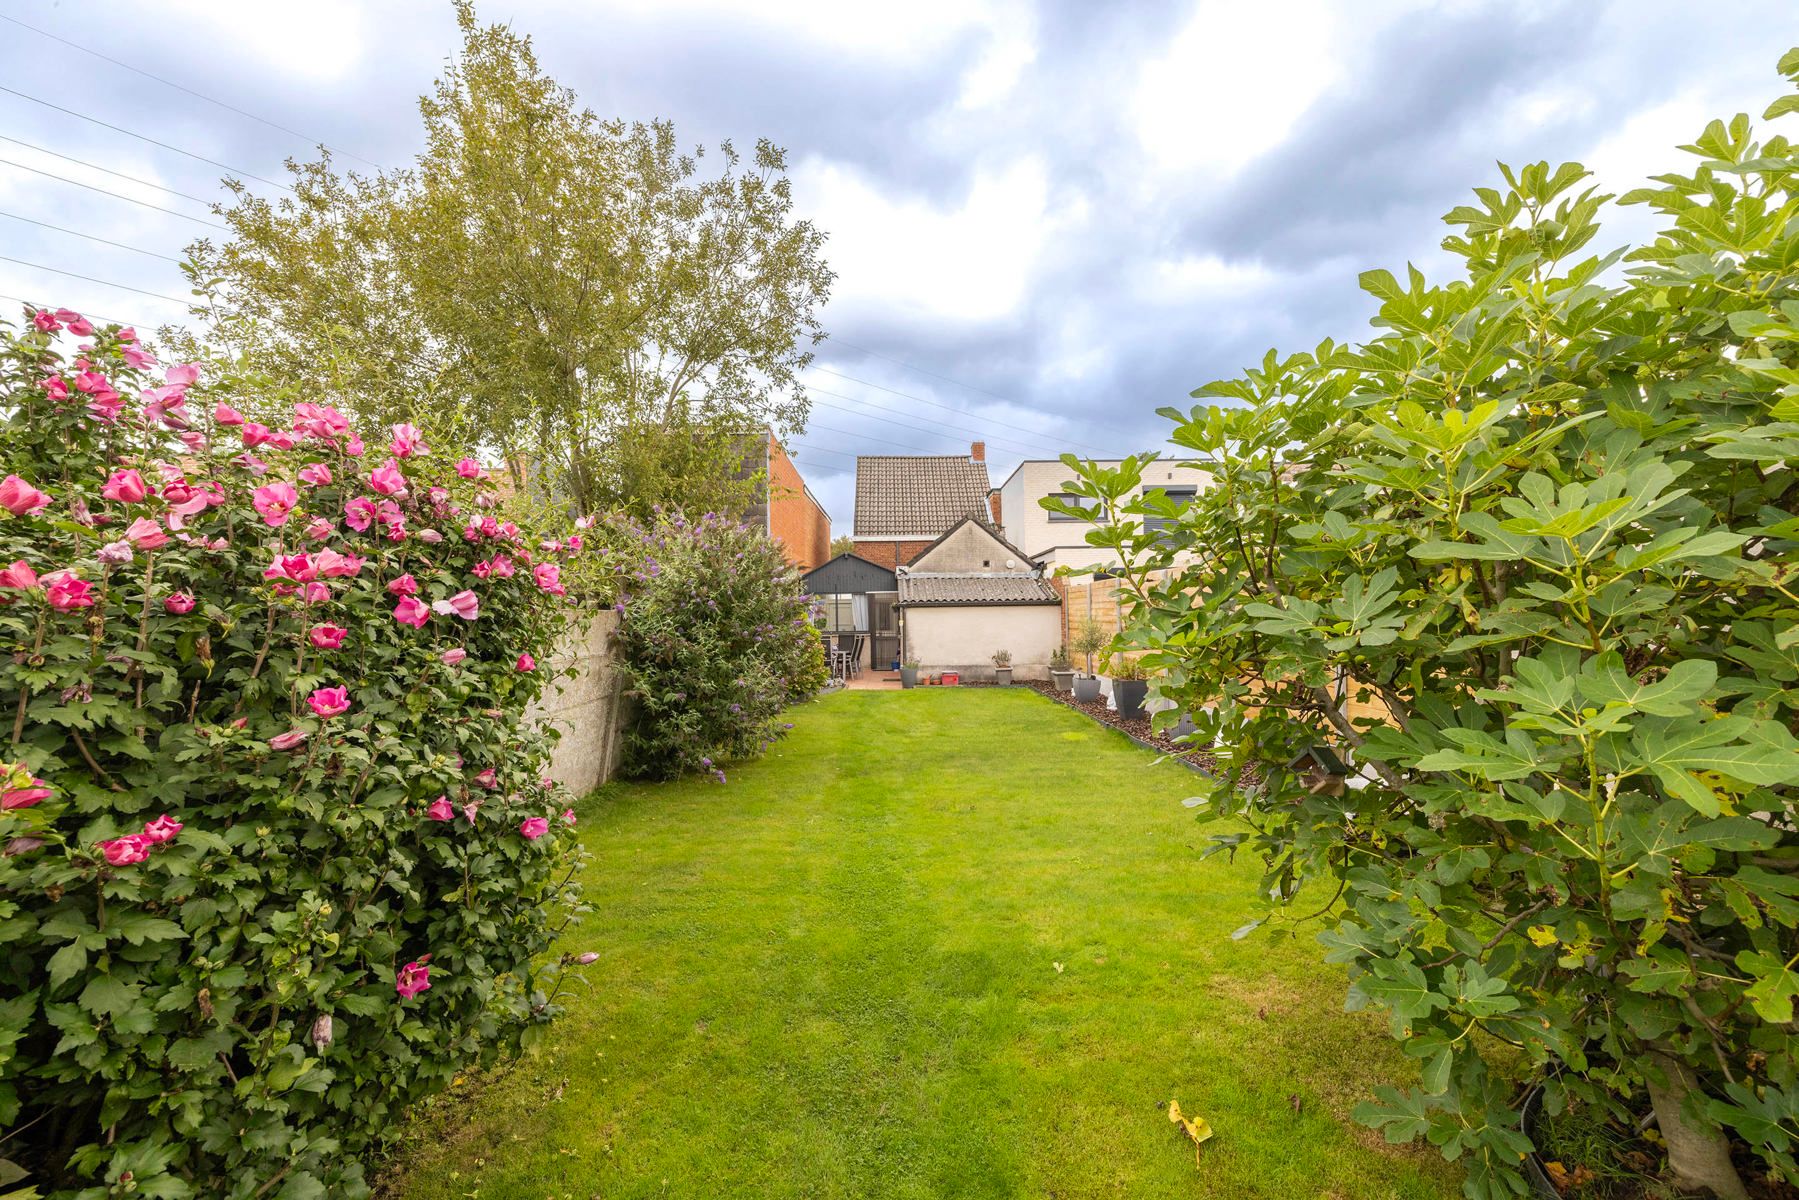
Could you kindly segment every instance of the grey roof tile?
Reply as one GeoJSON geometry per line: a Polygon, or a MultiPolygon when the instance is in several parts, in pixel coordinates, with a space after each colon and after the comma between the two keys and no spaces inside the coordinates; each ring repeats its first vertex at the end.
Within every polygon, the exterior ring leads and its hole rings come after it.
{"type": "Polygon", "coordinates": [[[988,519],[987,498],[990,486],[986,462],[962,456],[859,456],[857,460],[854,535],[860,537],[936,537],[964,518],[988,519]]]}
{"type": "Polygon", "coordinates": [[[978,605],[1031,605],[1060,603],[1060,596],[1048,581],[1031,575],[923,575],[901,574],[898,578],[898,602],[902,605],[932,605],[955,606],[978,605]]]}

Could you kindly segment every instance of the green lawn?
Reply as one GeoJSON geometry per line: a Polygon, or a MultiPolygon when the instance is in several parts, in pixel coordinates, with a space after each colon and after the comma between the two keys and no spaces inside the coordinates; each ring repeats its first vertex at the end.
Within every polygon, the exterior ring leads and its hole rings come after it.
{"type": "Polygon", "coordinates": [[[389,1195],[402,1198],[687,1197],[1443,1197],[1458,1190],[1434,1151],[1388,1148],[1346,1115],[1374,1083],[1416,1077],[1375,1018],[1341,1013],[1344,984],[1308,934],[1284,944],[1227,937],[1249,915],[1257,865],[1198,859],[1202,832],[1178,801],[1192,792],[1192,775],[1026,689],[924,689],[900,693],[843,692],[795,711],[795,731],[764,760],[736,767],[727,786],[698,782],[608,788],[583,806],[581,828],[594,857],[585,884],[594,909],[566,943],[602,955],[544,1048],[509,1071],[471,1084],[419,1116],[389,1174],[389,1195]],[[1199,1165],[1160,1107],[1173,1097],[1216,1128],[1199,1165]]]}

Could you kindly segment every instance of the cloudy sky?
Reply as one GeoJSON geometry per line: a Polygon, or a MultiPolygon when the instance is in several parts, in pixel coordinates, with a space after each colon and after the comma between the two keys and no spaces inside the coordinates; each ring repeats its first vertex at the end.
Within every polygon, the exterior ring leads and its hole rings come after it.
{"type": "MultiPolygon", "coordinates": [[[[816,408],[794,451],[840,533],[849,531],[854,453],[955,452],[984,437],[997,482],[1020,458],[1123,453],[1160,444],[1166,424],[1153,413],[1263,354],[1361,334],[1370,309],[1354,278],[1369,266],[1442,268],[1440,214],[1495,177],[1494,160],[1580,159],[1613,191],[1680,163],[1677,151],[1711,116],[1759,110],[1780,91],[1772,64],[1799,36],[1799,6],[1783,0],[1493,0],[1177,0],[1124,4],[927,0],[880,6],[759,0],[487,0],[479,13],[534,35],[544,66],[603,116],[672,118],[685,142],[771,138],[790,150],[798,209],[829,232],[828,257],[839,276],[812,385],[816,408]]],[[[0,35],[0,296],[57,302],[148,326],[179,316],[183,282],[172,257],[205,227],[221,167],[278,182],[283,159],[324,141],[351,166],[405,164],[420,143],[415,100],[457,45],[452,11],[440,0],[2,0],[0,35]]],[[[1642,235],[1642,210],[1617,212],[1607,244],[1642,235]]]]}

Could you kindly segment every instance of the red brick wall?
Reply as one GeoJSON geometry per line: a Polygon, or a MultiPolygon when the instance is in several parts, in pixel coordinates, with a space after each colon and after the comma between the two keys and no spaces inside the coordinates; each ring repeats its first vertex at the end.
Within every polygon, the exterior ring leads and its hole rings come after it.
{"type": "Polygon", "coordinates": [[[854,553],[866,560],[891,569],[901,565],[908,565],[933,544],[931,540],[890,540],[876,541],[856,540],[854,553]]]}
{"type": "Polygon", "coordinates": [[[781,543],[787,558],[802,571],[809,571],[829,559],[830,528],[828,516],[806,490],[804,479],[777,439],[770,438],[768,459],[769,525],[771,536],[781,543]]]}

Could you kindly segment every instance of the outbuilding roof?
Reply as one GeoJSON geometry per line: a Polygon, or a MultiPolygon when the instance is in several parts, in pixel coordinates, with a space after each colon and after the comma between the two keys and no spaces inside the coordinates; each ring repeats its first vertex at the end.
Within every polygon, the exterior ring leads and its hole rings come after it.
{"type": "Polygon", "coordinates": [[[899,605],[905,606],[1060,605],[1060,596],[1049,582],[1033,575],[1015,574],[996,575],[954,574],[935,575],[925,574],[900,574],[897,583],[899,605]]]}
{"type": "Polygon", "coordinates": [[[935,537],[967,517],[982,518],[987,514],[987,499],[990,488],[986,462],[968,455],[950,456],[861,456],[857,458],[854,537],[935,537]]]}

